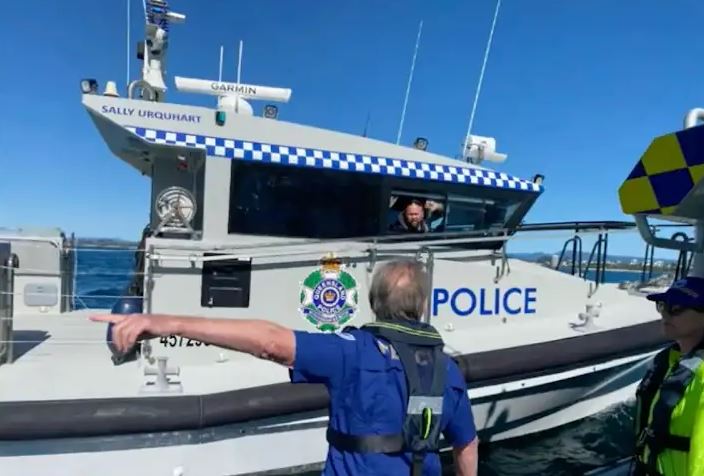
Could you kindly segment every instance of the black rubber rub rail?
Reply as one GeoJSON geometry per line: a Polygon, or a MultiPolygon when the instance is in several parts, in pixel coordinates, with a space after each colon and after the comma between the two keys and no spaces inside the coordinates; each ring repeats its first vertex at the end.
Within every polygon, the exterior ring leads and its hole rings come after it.
{"type": "MultiPolygon", "coordinates": [[[[282,383],[198,396],[153,397],[0,402],[0,440],[18,440],[100,436],[139,433],[191,430],[308,412],[324,410],[328,407],[328,393],[322,385],[282,383]]],[[[459,356],[455,358],[471,389],[504,381],[517,380],[586,366],[662,348],[667,343],[661,335],[659,321],[619,329],[543,343],[459,356]]]]}

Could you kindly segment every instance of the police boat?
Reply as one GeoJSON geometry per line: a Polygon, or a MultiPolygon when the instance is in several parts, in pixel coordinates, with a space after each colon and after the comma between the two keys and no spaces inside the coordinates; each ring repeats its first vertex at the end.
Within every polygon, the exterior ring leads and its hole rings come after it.
{"type": "MultiPolygon", "coordinates": [[[[111,153],[150,179],[149,221],[136,252],[133,282],[111,311],[123,313],[146,312],[233,318],[268,318],[293,328],[334,333],[349,325],[360,326],[373,319],[366,297],[374,267],[389,259],[408,257],[422,261],[430,273],[432,295],[426,318],[441,332],[447,351],[458,361],[467,381],[480,441],[489,442],[521,437],[583,419],[631,398],[653,354],[664,346],[655,309],[642,295],[603,281],[609,232],[636,231],[633,223],[611,222],[522,224],[544,189],[539,175],[530,181],[491,169],[490,163],[504,161],[493,138],[469,136],[460,160],[429,151],[424,138],[408,146],[281,120],[277,105],[291,100],[291,89],[175,76],[172,82],[179,91],[211,95],[218,104],[213,108],[168,102],[165,72],[170,27],[186,19],[160,0],[145,1],[146,36],[137,53],[143,61],[142,75],[121,94],[110,80],[101,92],[97,79],[82,80],[82,105],[111,153]],[[508,256],[511,241],[557,231],[565,232],[573,246],[572,273],[508,256]],[[412,223],[400,220],[408,208],[429,216],[414,234],[412,223]],[[582,238],[595,238],[594,247],[582,273],[582,238]],[[257,101],[265,101],[260,114],[253,113],[257,101]]],[[[319,385],[290,385],[287,370],[276,364],[176,336],[147,340],[127,355],[114,352],[107,328],[87,320],[92,311],[76,309],[77,241],[58,229],[0,233],[0,441],[1,475],[168,474],[211,476],[292,473],[319,468],[326,457],[327,393],[319,385]]]]}

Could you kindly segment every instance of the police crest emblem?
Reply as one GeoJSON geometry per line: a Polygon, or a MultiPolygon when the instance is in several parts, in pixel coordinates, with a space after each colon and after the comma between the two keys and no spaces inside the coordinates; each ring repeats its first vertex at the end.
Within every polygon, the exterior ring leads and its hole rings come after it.
{"type": "Polygon", "coordinates": [[[302,283],[300,294],[300,303],[299,310],[303,317],[321,331],[326,332],[334,332],[346,324],[356,315],[358,308],[358,293],[356,281],[352,275],[344,270],[341,260],[329,255],[322,259],[320,268],[310,273],[302,283]]]}

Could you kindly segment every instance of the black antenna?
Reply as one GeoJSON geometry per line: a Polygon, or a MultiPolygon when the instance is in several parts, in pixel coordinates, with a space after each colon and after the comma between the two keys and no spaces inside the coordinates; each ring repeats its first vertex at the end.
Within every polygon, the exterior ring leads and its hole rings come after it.
{"type": "Polygon", "coordinates": [[[368,128],[370,121],[370,112],[368,112],[363,133],[363,137],[367,137],[368,135],[368,128]]]}

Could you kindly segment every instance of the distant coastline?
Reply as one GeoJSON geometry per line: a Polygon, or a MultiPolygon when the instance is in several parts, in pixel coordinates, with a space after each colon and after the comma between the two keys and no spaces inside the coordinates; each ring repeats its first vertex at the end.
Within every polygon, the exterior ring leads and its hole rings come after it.
{"type": "Polygon", "coordinates": [[[111,238],[93,238],[89,237],[85,238],[81,238],[77,237],[76,239],[78,247],[93,248],[120,248],[124,249],[135,248],[138,246],[138,242],[134,241],[111,238]]]}

